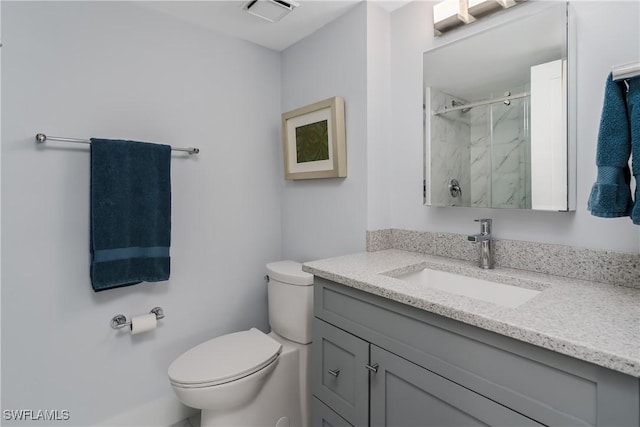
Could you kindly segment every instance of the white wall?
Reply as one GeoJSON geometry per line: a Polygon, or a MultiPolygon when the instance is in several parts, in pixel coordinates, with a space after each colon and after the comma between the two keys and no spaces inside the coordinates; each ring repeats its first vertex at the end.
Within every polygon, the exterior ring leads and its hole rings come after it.
{"type": "Polygon", "coordinates": [[[343,179],[326,179],[285,181],[282,199],[282,233],[283,257],[303,261],[340,255],[364,250],[367,215],[367,60],[367,4],[362,3],[349,12],[282,52],[282,112],[287,111],[334,96],[342,96],[345,100],[347,163],[347,177],[343,179]]]}
{"type": "MultiPolygon", "coordinates": [[[[278,53],[242,41],[215,34],[128,3],[120,2],[2,2],[2,120],[2,409],[69,409],[71,420],[63,425],[87,426],[129,410],[174,397],[166,375],[169,364],[186,349],[209,338],[254,326],[267,330],[264,264],[281,258],[280,57],[278,53]],[[200,147],[202,153],[194,158],[176,153],[172,160],[173,225],[171,278],[168,282],[148,283],[94,294],[89,279],[89,151],[88,146],[51,142],[40,148],[33,141],[37,131],[67,137],[118,137],[200,147]],[[135,336],[108,327],[114,314],[140,315],[158,304],[167,314],[156,331],[135,336]],[[247,70],[260,70],[247,80],[247,70]]],[[[146,422],[157,424],[173,422],[167,414],[146,413],[146,422]]],[[[356,180],[364,165],[352,169],[356,180]]]]}
{"type": "Polygon", "coordinates": [[[392,170],[388,166],[388,160],[393,150],[389,143],[391,139],[391,108],[390,104],[391,94],[390,78],[391,78],[390,14],[373,2],[369,2],[367,9],[367,160],[367,228],[371,230],[383,228],[391,221],[391,208],[387,197],[391,180],[392,170]]]}
{"type": "MultiPolygon", "coordinates": [[[[596,176],[595,157],[597,136],[605,79],[612,66],[639,60],[640,32],[638,25],[640,2],[588,1],[572,2],[577,34],[577,212],[571,213],[536,212],[479,209],[435,208],[422,206],[422,155],[423,151],[422,108],[422,53],[434,44],[431,23],[433,2],[415,1],[391,14],[391,91],[392,131],[389,143],[392,148],[389,166],[393,172],[389,189],[381,188],[393,209],[390,221],[383,227],[385,213],[369,212],[369,224],[375,224],[377,228],[394,227],[419,230],[464,233],[477,232],[477,225],[471,220],[481,217],[494,218],[494,235],[499,238],[563,244],[591,248],[617,250],[635,253],[640,252],[640,231],[629,218],[607,219],[592,217],[586,208],[589,193],[596,176]]],[[[531,7],[526,3],[517,7],[531,7]]]]}

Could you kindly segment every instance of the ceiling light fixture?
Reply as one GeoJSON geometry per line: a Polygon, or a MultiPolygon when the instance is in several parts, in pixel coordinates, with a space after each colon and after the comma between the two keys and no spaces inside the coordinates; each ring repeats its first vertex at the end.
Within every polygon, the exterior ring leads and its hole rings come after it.
{"type": "Polygon", "coordinates": [[[504,9],[509,8],[524,0],[443,0],[433,6],[434,34],[438,36],[447,31],[457,27],[463,24],[469,24],[481,17],[498,11],[504,9]]]}
{"type": "Polygon", "coordinates": [[[299,6],[299,4],[293,1],[275,0],[251,0],[242,7],[249,13],[273,23],[277,22],[293,10],[294,8],[299,6]]]}

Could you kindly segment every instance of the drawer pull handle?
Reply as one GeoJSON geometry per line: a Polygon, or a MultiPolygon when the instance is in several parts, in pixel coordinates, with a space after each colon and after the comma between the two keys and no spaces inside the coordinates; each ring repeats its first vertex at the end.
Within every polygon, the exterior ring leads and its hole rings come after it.
{"type": "Polygon", "coordinates": [[[340,373],[340,369],[334,369],[336,370],[329,369],[327,372],[331,375],[337,378],[340,373]]]}
{"type": "Polygon", "coordinates": [[[372,365],[366,364],[365,366],[369,371],[373,373],[377,373],[379,367],[380,366],[376,363],[372,365]]]}

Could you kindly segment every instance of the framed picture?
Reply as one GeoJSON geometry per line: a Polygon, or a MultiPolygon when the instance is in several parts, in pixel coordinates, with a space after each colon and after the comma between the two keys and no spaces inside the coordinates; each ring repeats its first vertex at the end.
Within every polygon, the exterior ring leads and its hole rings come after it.
{"type": "Polygon", "coordinates": [[[282,114],[282,123],[284,150],[284,171],[286,180],[346,177],[347,173],[345,131],[344,99],[340,97],[334,97],[282,114]]]}

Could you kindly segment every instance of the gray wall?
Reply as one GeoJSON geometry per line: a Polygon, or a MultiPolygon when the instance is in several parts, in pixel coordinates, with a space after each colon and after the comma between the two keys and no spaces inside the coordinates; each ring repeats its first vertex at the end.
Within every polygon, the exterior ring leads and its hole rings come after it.
{"type": "Polygon", "coordinates": [[[334,96],[342,96],[345,100],[346,136],[348,169],[346,178],[288,181],[284,183],[282,199],[282,237],[284,257],[303,261],[339,255],[364,250],[367,208],[367,124],[366,120],[367,96],[366,72],[367,62],[367,5],[364,3],[282,52],[282,111],[288,111],[334,96]]]}
{"type": "MultiPolygon", "coordinates": [[[[422,53],[433,45],[431,22],[433,2],[415,1],[391,14],[391,137],[388,143],[393,147],[388,165],[394,172],[386,185],[368,191],[382,191],[388,201],[388,208],[369,213],[368,229],[375,229],[392,227],[438,232],[475,233],[478,228],[473,218],[488,217],[494,218],[494,234],[499,238],[562,244],[591,248],[640,253],[640,230],[629,218],[607,219],[592,217],[586,209],[587,200],[597,172],[595,165],[596,142],[603,97],[605,79],[612,66],[637,61],[640,50],[639,2],[589,1],[572,2],[577,34],[577,212],[571,213],[528,212],[507,210],[440,208],[424,207],[422,203],[422,143],[423,139],[422,116],[422,53]]],[[[530,7],[527,3],[517,7],[530,7]]]]}
{"type": "Polygon", "coordinates": [[[281,146],[279,129],[280,109],[280,54],[240,40],[214,34],[126,2],[2,2],[2,303],[2,409],[69,409],[72,419],[64,425],[86,426],[144,405],[149,405],[140,422],[152,424],[171,423],[168,407],[175,400],[165,372],[172,360],[191,346],[218,335],[255,326],[267,330],[264,264],[281,258],[281,146]],[[172,160],[173,225],[171,279],[167,282],[142,284],[94,294],[89,281],[89,150],[87,146],[52,142],[38,148],[33,140],[37,131],[67,137],[118,137],[200,147],[202,154],[191,158],[176,154],[172,160]],[[141,315],[157,305],[165,309],[166,317],[155,331],[134,337],[108,327],[114,314],[141,315]],[[260,70],[247,80],[245,70],[260,70]]]}
{"type": "Polygon", "coordinates": [[[390,219],[388,207],[388,195],[378,189],[385,188],[394,172],[388,165],[388,160],[394,149],[390,131],[391,106],[390,102],[391,96],[390,78],[391,68],[391,37],[390,14],[374,2],[367,2],[367,146],[367,221],[370,222],[372,215],[382,223],[388,223],[390,219]]]}

